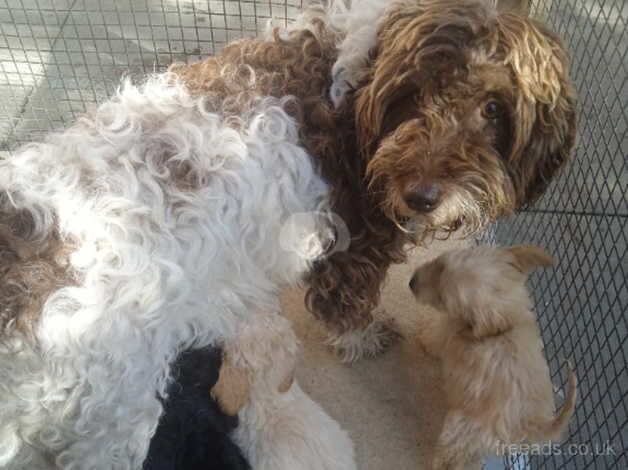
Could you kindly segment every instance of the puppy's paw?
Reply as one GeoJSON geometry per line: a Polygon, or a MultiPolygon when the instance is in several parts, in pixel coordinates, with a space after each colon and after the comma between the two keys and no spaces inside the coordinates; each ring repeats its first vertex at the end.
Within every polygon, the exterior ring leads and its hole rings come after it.
{"type": "Polygon", "coordinates": [[[334,347],[336,353],[342,362],[346,363],[350,363],[358,361],[364,358],[374,358],[389,349],[401,336],[393,327],[392,321],[388,320],[375,320],[362,330],[353,330],[340,335],[332,335],[329,339],[329,344],[334,347]]]}
{"type": "Polygon", "coordinates": [[[278,386],[278,391],[281,393],[286,393],[291,387],[294,381],[295,377],[295,372],[294,367],[291,371],[278,386]]]}
{"type": "Polygon", "coordinates": [[[224,358],[219,374],[219,378],[217,382],[211,390],[211,395],[217,402],[223,412],[230,416],[236,415],[249,401],[251,385],[246,371],[238,367],[227,358],[224,358]]]}

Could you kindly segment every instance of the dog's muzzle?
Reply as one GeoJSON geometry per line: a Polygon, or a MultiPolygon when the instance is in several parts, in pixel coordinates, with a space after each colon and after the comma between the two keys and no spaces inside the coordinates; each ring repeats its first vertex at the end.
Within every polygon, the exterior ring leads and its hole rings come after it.
{"type": "Polygon", "coordinates": [[[403,193],[403,198],[408,207],[418,213],[425,214],[433,211],[438,205],[441,199],[442,192],[438,186],[431,184],[427,184],[423,185],[412,185],[406,188],[403,193]]]}

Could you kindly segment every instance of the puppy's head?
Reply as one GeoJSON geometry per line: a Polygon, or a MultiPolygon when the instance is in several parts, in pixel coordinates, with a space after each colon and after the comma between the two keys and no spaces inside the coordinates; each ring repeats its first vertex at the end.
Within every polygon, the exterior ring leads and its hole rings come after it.
{"type": "Polygon", "coordinates": [[[575,95],[568,73],[568,57],[561,41],[541,24],[515,13],[498,11],[481,2],[469,0],[428,0],[420,2],[403,2],[391,8],[380,26],[369,74],[356,90],[356,123],[360,150],[367,163],[367,171],[371,189],[382,195],[382,209],[394,221],[413,219],[430,231],[458,227],[462,221],[470,232],[537,199],[569,157],[576,131],[575,95]]]}
{"type": "Polygon", "coordinates": [[[443,314],[468,326],[470,334],[478,338],[500,334],[513,326],[522,313],[530,311],[531,302],[525,286],[527,275],[536,267],[553,265],[554,261],[551,255],[539,247],[524,245],[505,248],[495,248],[487,246],[481,246],[447,252],[416,270],[410,282],[410,288],[419,302],[430,306],[443,314]]]}

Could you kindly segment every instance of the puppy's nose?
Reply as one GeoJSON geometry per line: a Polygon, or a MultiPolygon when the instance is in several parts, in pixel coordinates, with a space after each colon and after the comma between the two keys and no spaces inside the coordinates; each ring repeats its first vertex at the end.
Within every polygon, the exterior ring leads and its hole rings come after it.
{"type": "Polygon", "coordinates": [[[417,286],[418,288],[418,283],[416,274],[414,275],[413,275],[409,282],[409,287],[412,292],[416,292],[417,286]]]}
{"type": "Polygon", "coordinates": [[[432,185],[422,185],[418,186],[411,186],[404,191],[403,197],[408,207],[417,212],[422,213],[427,213],[433,211],[437,206],[440,200],[441,192],[438,186],[432,185]]]}

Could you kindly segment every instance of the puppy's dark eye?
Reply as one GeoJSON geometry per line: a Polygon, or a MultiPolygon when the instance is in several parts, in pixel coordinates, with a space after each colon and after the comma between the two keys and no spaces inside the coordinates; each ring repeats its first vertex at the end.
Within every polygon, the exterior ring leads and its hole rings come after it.
{"type": "Polygon", "coordinates": [[[482,111],[482,114],[485,119],[492,120],[497,118],[501,115],[502,109],[500,103],[495,100],[489,100],[485,105],[482,111]]]}

